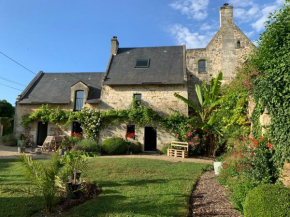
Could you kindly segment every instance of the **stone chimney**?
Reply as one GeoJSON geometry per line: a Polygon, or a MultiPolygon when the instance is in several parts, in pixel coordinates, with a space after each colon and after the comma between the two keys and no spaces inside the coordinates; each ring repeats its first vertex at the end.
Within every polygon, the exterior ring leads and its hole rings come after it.
{"type": "Polygon", "coordinates": [[[111,55],[116,55],[119,47],[119,43],[117,39],[117,36],[113,36],[113,38],[111,40],[111,55]]]}
{"type": "Polygon", "coordinates": [[[229,5],[230,4],[226,3],[221,7],[220,8],[220,27],[227,27],[232,25],[233,23],[233,6],[229,6],[229,5]]]}

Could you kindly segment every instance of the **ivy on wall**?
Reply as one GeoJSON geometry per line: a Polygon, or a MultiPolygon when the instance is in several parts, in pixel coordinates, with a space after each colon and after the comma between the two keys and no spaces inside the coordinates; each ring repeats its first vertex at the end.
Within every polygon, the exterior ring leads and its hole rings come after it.
{"type": "Polygon", "coordinates": [[[257,107],[254,112],[254,134],[259,135],[260,131],[260,127],[258,123],[258,116],[266,107],[271,117],[271,124],[268,132],[275,149],[275,154],[274,159],[280,167],[284,162],[290,162],[290,51],[290,11],[289,0],[286,0],[286,4],[276,13],[272,14],[266,24],[266,31],[261,35],[259,45],[254,53],[249,57],[248,64],[256,69],[255,73],[252,80],[254,86],[252,92],[257,107]]]}
{"type": "Polygon", "coordinates": [[[111,125],[122,122],[133,122],[138,125],[142,126],[147,125],[155,126],[159,125],[173,135],[178,137],[179,139],[183,139],[189,128],[187,125],[188,121],[188,117],[175,112],[171,115],[165,116],[160,116],[157,112],[150,108],[146,107],[142,104],[138,103],[136,98],[133,98],[132,106],[130,109],[122,110],[117,110],[99,111],[87,108],[82,109],[84,110],[74,112],[60,109],[61,108],[54,109],[50,109],[48,105],[42,105],[40,109],[36,111],[32,114],[27,114],[22,116],[22,125],[26,128],[30,126],[34,121],[39,120],[44,122],[48,122],[53,123],[59,126],[65,126],[74,121],[78,121],[82,127],[84,136],[88,138],[96,139],[100,131],[101,130],[111,125]]]}

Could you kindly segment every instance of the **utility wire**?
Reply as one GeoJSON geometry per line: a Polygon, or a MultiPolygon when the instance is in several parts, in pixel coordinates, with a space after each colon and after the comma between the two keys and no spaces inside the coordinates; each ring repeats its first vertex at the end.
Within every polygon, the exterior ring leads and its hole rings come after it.
{"type": "Polygon", "coordinates": [[[0,79],[13,83],[21,86],[26,86],[26,85],[13,81],[6,78],[0,76],[0,79]]]}
{"type": "Polygon", "coordinates": [[[28,71],[35,75],[37,74],[35,73],[21,64],[16,61],[2,52],[0,50],[0,53],[9,59],[14,62],[28,71]]]}
{"type": "Polygon", "coordinates": [[[17,88],[16,88],[3,84],[0,83],[0,85],[2,85],[16,90],[22,91],[24,90],[21,90],[17,88]]]}

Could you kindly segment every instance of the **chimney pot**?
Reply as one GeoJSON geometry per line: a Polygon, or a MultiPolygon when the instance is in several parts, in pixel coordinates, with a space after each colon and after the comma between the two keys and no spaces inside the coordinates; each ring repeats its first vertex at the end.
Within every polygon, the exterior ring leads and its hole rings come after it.
{"type": "Polygon", "coordinates": [[[224,6],[229,6],[229,3],[224,3],[224,6]]]}

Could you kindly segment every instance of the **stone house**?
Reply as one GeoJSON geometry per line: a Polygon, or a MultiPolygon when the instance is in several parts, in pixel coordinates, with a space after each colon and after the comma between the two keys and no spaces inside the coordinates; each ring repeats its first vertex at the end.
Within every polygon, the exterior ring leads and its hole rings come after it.
{"type": "MultiPolygon", "coordinates": [[[[206,48],[194,49],[186,49],[185,45],[180,46],[130,48],[119,48],[117,37],[111,38],[111,53],[107,67],[106,72],[102,73],[47,73],[39,72],[19,97],[16,102],[15,125],[14,133],[16,137],[25,131],[35,143],[41,144],[47,135],[62,134],[70,135],[71,132],[78,132],[82,130],[77,121],[62,129],[53,124],[38,122],[33,123],[30,129],[25,129],[20,125],[22,116],[36,110],[43,104],[50,104],[52,108],[60,108],[73,111],[88,107],[98,110],[121,109],[130,108],[134,96],[140,100],[145,106],[149,106],[155,110],[161,115],[171,114],[172,109],[188,116],[188,106],[173,96],[174,93],[178,93],[186,98],[195,101],[194,85],[202,80],[208,80],[222,71],[224,75],[224,80],[229,80],[235,76],[237,67],[242,63],[244,55],[248,54],[254,46],[245,35],[233,22],[233,7],[226,4],[220,9],[220,28],[206,48]]],[[[104,139],[114,136],[125,137],[126,132],[133,132],[137,135],[135,139],[141,143],[144,151],[153,151],[161,148],[164,143],[175,139],[172,135],[157,126],[137,126],[133,123],[124,123],[117,126],[111,126],[100,132],[100,144],[104,139]]]]}

